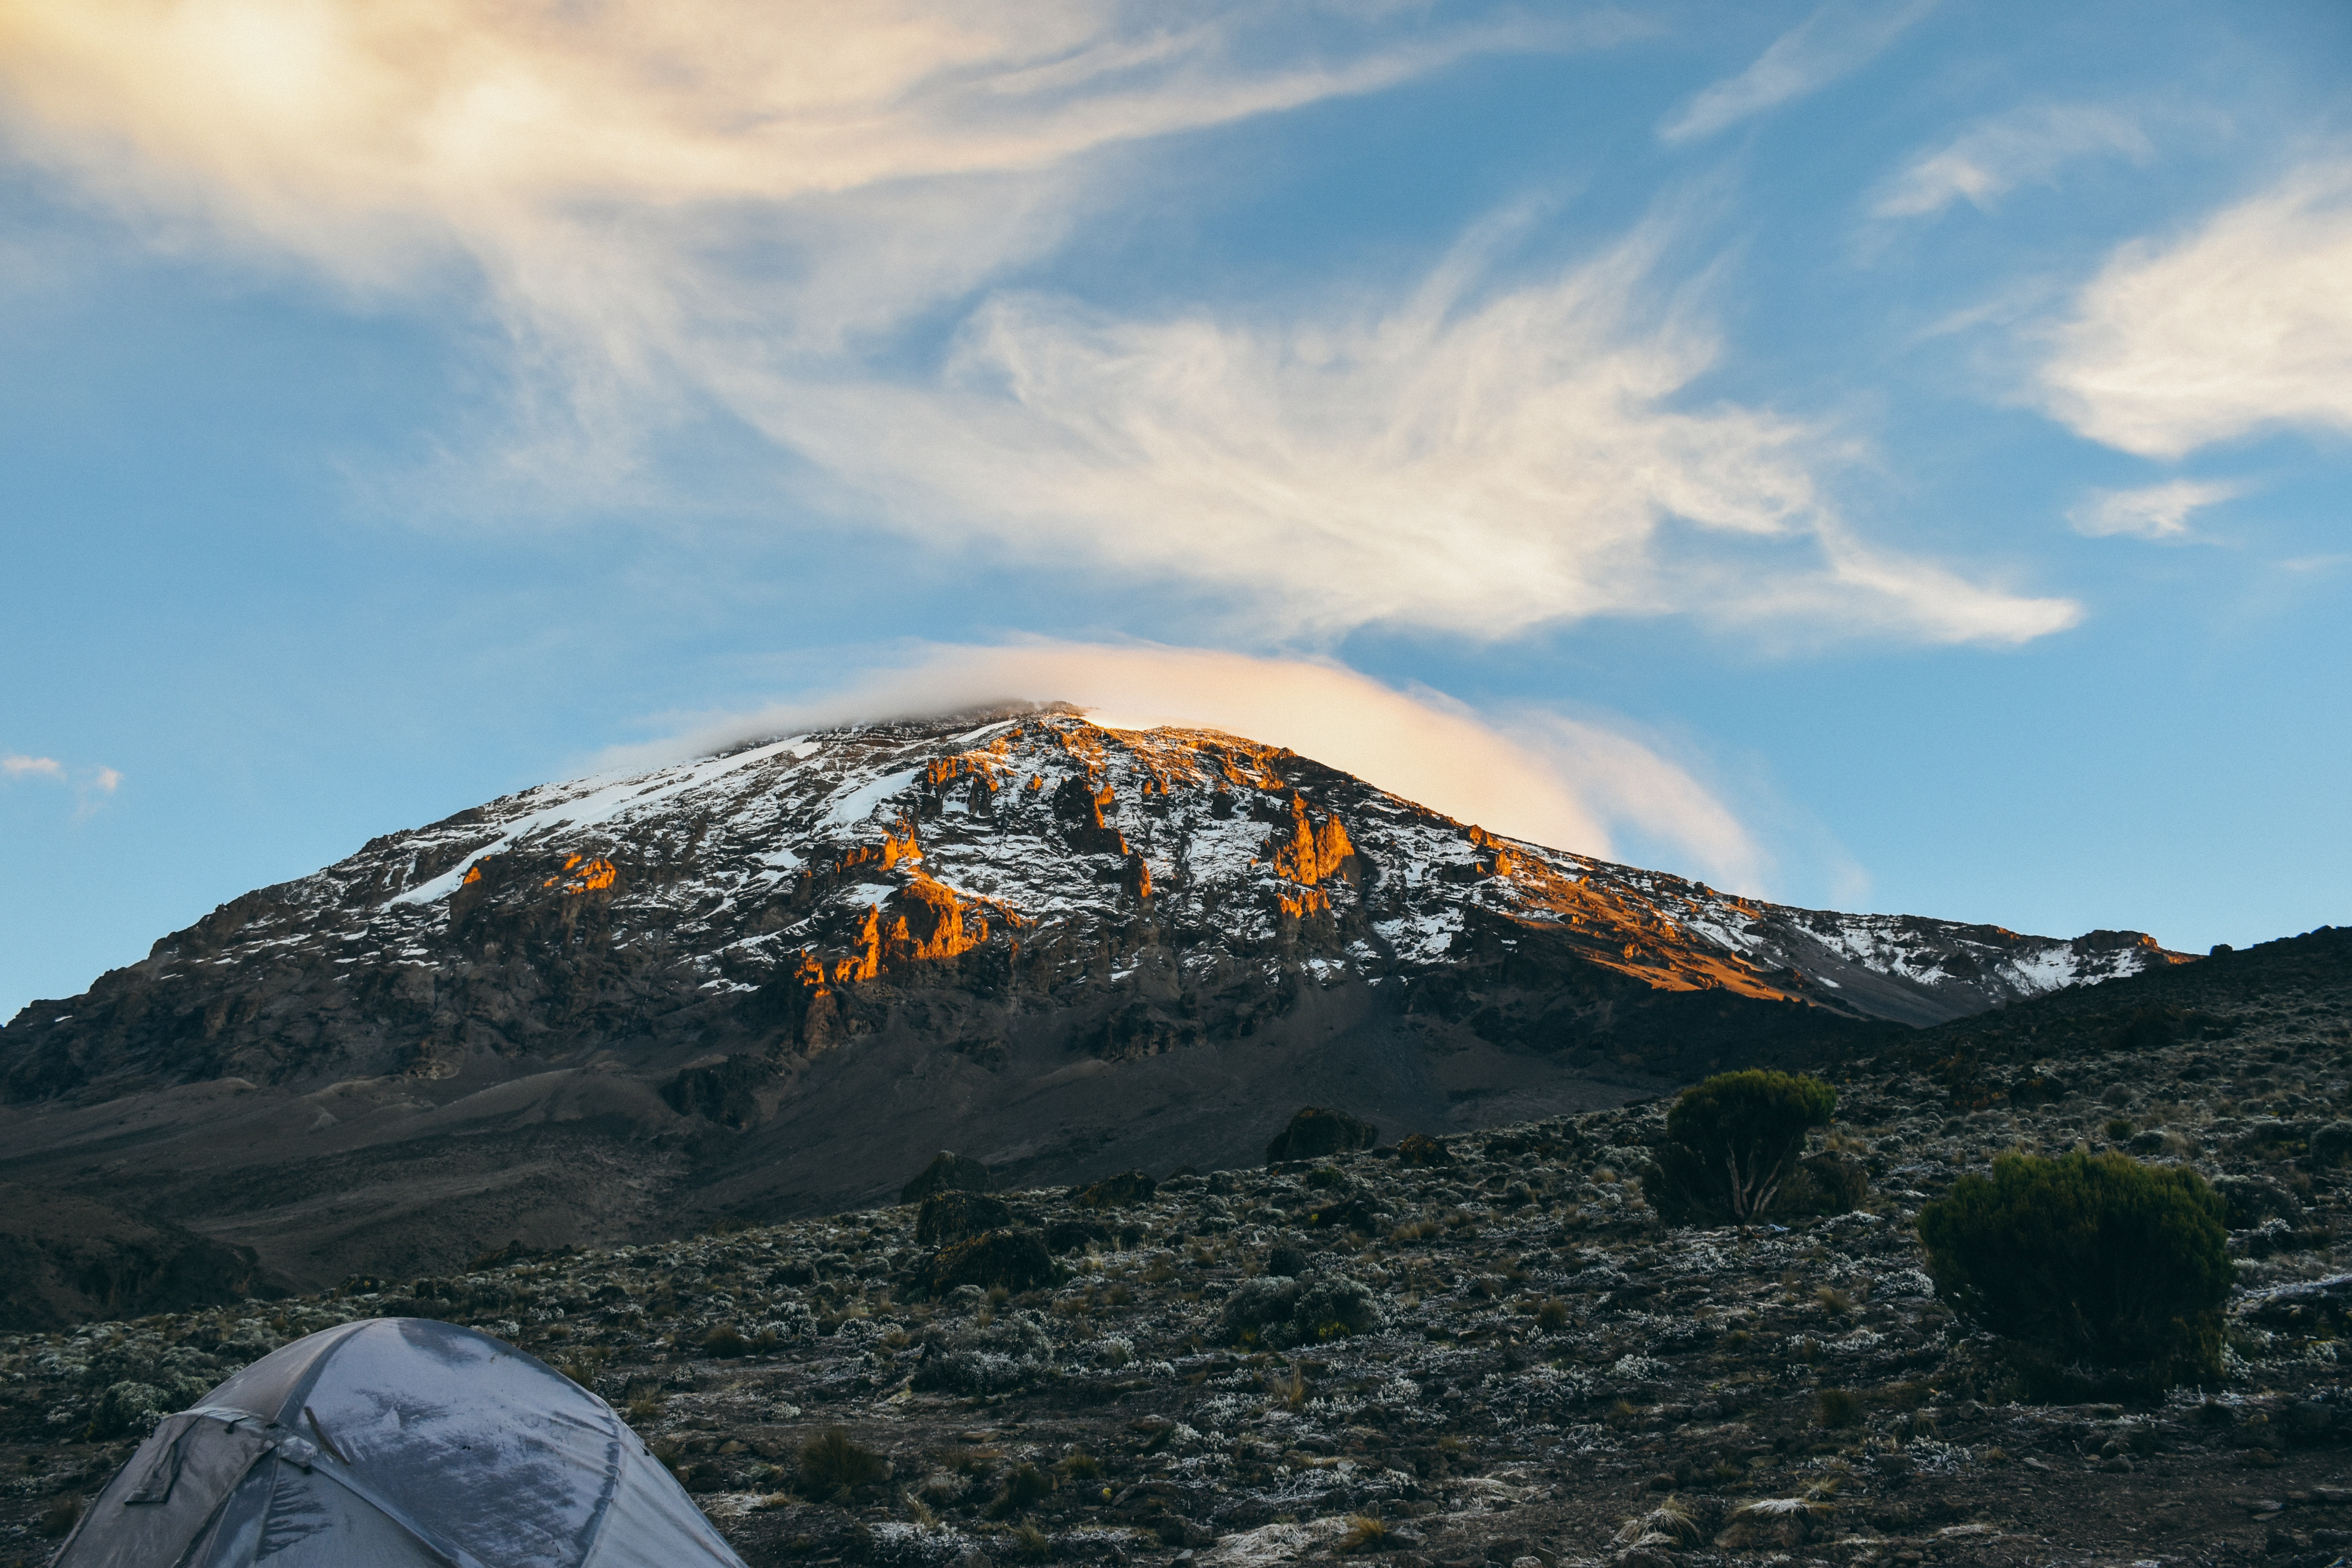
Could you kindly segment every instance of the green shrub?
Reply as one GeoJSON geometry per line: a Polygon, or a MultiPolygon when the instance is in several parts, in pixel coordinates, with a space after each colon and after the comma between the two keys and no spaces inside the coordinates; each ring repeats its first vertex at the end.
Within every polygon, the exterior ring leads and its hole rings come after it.
{"type": "Polygon", "coordinates": [[[1667,1117],[1665,1135],[1654,1165],[1643,1175],[1643,1194],[1669,1224],[1717,1224],[1750,1220],[1769,1208],[1797,1167],[1809,1130],[1828,1124],[1836,1105],[1831,1086],[1807,1076],[1751,1069],[1715,1076],[1682,1092],[1667,1117]]]}
{"type": "Polygon", "coordinates": [[[2053,1160],[2011,1152],[1997,1159],[1990,1177],[1963,1176],[1946,1198],[1924,1206],[1917,1224],[1939,1295],[1965,1319],[2010,1340],[2022,1371],[2047,1391],[2144,1396],[2180,1384],[2221,1375],[2221,1310],[2231,1284],[2221,1197],[2191,1170],[2149,1165],[2114,1152],[2094,1157],[2078,1152],[2053,1160]]]}

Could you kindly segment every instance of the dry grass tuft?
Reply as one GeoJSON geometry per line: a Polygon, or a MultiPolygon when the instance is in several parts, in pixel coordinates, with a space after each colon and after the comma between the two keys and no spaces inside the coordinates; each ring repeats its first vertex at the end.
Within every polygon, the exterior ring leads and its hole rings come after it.
{"type": "Polygon", "coordinates": [[[1623,1518],[1614,1542],[1629,1549],[1654,1547],[1679,1548],[1696,1541],[1701,1531],[1687,1509],[1676,1497],[1671,1495],[1648,1512],[1623,1518]]]}

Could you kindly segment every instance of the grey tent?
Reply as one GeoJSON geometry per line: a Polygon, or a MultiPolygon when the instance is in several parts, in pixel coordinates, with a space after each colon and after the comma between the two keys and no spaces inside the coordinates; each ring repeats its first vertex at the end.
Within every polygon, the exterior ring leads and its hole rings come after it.
{"type": "Polygon", "coordinates": [[[469,1329],[421,1319],[373,1319],[326,1330],[283,1347],[229,1378],[195,1408],[166,1418],[99,1496],[56,1559],[56,1568],[305,1568],[364,1564],[394,1568],[676,1568],[741,1563],[672,1477],[607,1405],[526,1352],[469,1329]]]}

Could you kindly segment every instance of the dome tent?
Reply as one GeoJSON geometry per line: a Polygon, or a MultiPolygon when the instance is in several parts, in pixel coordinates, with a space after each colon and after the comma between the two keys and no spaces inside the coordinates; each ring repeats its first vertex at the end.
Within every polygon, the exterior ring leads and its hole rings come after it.
{"type": "Polygon", "coordinates": [[[388,1568],[743,1568],[737,1557],[672,1477],[607,1405],[527,1353],[473,1330],[423,1319],[371,1319],[323,1331],[279,1349],[229,1378],[195,1408],[166,1418],[101,1492],[54,1561],[58,1568],[317,1568],[362,1563],[388,1568]]]}

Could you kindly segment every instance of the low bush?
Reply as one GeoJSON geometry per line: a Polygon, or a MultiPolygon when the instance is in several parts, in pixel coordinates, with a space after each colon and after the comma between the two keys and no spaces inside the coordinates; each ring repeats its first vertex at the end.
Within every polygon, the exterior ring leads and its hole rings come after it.
{"type": "Polygon", "coordinates": [[[1840,1215],[1864,1208],[1868,1195],[1868,1181],[1863,1167],[1850,1156],[1833,1151],[1803,1157],[1786,1177],[1769,1206],[1774,1213],[1783,1215],[1840,1215]]]}
{"type": "Polygon", "coordinates": [[[1809,1130],[1829,1124],[1836,1103],[1831,1086],[1807,1076],[1751,1069],[1715,1076],[1683,1091],[1670,1111],[1655,1163],[1643,1176],[1643,1194],[1669,1224],[1717,1224],[1749,1221],[1770,1208],[1798,1168],[1809,1130]]]}
{"type": "Polygon", "coordinates": [[[887,1474],[888,1465],[880,1456],[855,1443],[845,1428],[834,1426],[808,1442],[799,1452],[799,1474],[804,1489],[821,1498],[881,1480],[887,1474]]]}
{"type": "Polygon", "coordinates": [[[1002,1489],[988,1511],[992,1519],[1004,1520],[1027,1510],[1052,1494],[1056,1488],[1053,1477],[1032,1462],[1023,1462],[1007,1474],[1002,1489]]]}
{"type": "Polygon", "coordinates": [[[1228,1299],[1220,1315],[1220,1325],[1228,1342],[1285,1351],[1297,1345],[1380,1331],[1387,1323],[1387,1312],[1379,1296],[1361,1283],[1339,1275],[1307,1273],[1302,1279],[1271,1274],[1245,1280],[1228,1299]]]}
{"type": "Polygon", "coordinates": [[[2221,1313],[2231,1282],[2221,1196],[2191,1170],[2143,1163],[2119,1152],[2093,1156],[2078,1152],[2053,1160],[2011,1152],[1997,1159],[1990,1176],[1964,1175],[1947,1196],[1922,1208],[1918,1226],[1939,1296],[1965,1319],[2009,1340],[2021,1370],[2046,1395],[2147,1396],[2181,1383],[2208,1381],[2221,1375],[2221,1313]]]}
{"type": "Polygon", "coordinates": [[[1024,1310],[1006,1312],[951,1335],[934,1329],[926,1337],[923,1357],[913,1376],[912,1384],[918,1390],[945,1390],[977,1398],[1023,1388],[1050,1372],[1055,1357],[1055,1340],[1041,1313],[1024,1310]]]}

